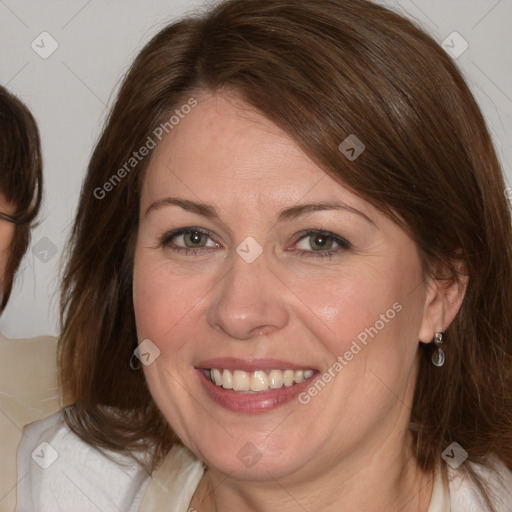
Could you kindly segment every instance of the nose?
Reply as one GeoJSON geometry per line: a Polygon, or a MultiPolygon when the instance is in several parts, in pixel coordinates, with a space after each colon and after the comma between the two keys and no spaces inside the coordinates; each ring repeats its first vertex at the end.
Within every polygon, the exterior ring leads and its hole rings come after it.
{"type": "Polygon", "coordinates": [[[286,326],[289,320],[289,313],[286,300],[285,286],[277,277],[275,271],[270,268],[263,254],[250,264],[236,254],[232,268],[213,291],[214,295],[207,314],[208,323],[213,329],[220,330],[232,338],[239,340],[246,340],[259,335],[271,333],[286,326]]]}

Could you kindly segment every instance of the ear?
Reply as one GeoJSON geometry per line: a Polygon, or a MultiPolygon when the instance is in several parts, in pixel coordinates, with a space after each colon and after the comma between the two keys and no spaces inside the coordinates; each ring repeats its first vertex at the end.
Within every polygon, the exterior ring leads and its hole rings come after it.
{"type": "Polygon", "coordinates": [[[448,275],[446,265],[441,273],[437,272],[426,279],[427,289],[423,316],[419,332],[419,340],[424,343],[429,343],[433,340],[435,332],[444,332],[452,322],[460,308],[467,288],[468,278],[462,260],[455,265],[460,280],[448,275]]]}

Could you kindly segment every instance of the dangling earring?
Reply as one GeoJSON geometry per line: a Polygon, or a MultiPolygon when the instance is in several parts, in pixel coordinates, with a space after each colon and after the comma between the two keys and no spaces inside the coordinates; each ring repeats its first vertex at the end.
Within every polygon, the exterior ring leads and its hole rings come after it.
{"type": "Polygon", "coordinates": [[[129,363],[132,370],[137,371],[141,368],[141,362],[139,358],[137,357],[135,353],[132,353],[129,363]]]}
{"type": "Polygon", "coordinates": [[[431,359],[432,363],[437,367],[441,367],[445,361],[445,356],[444,352],[440,346],[442,345],[444,336],[444,332],[436,332],[433,340],[438,351],[431,355],[431,359]]]}

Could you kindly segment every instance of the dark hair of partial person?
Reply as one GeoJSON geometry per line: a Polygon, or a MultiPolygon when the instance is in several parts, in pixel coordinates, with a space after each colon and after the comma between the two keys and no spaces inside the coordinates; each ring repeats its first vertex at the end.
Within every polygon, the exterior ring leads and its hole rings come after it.
{"type": "Polygon", "coordinates": [[[13,239],[11,244],[3,281],[3,290],[0,306],[0,311],[4,310],[10,297],[16,273],[30,242],[30,233],[33,221],[39,212],[42,198],[43,183],[42,170],[42,162],[39,131],[33,116],[27,107],[16,97],[0,85],[0,192],[6,201],[15,206],[15,213],[10,215],[0,211],[1,222],[6,221],[12,222],[16,225],[13,239]]]}
{"type": "MultiPolygon", "coordinates": [[[[90,161],[70,241],[61,297],[62,332],[59,349],[61,380],[72,407],[65,410],[68,427],[92,445],[133,454],[139,449],[153,449],[148,471],[155,469],[174,442],[179,442],[152,399],[142,372],[132,372],[128,362],[137,342],[132,296],[133,258],[137,232],[141,187],[150,158],[145,159],[121,180],[105,200],[94,194],[149,136],[177,107],[202,91],[231,91],[288,133],[325,172],[382,211],[407,231],[419,249],[425,274],[460,284],[468,278],[463,304],[446,333],[446,363],[439,369],[430,362],[434,344],[418,343],[418,374],[409,427],[414,439],[414,456],[421,469],[432,473],[444,449],[456,440],[469,453],[469,460],[486,465],[494,454],[512,471],[512,239],[510,215],[502,172],[481,111],[456,65],[435,40],[407,18],[366,0],[265,0],[228,0],[168,25],[143,48],[126,75],[90,161]],[[350,162],[337,147],[350,134],[355,134],[367,148],[358,158],[350,162]]],[[[469,464],[460,466],[475,481],[493,510],[485,484],[469,464]]],[[[448,471],[442,463],[444,479],[448,471]]]]}

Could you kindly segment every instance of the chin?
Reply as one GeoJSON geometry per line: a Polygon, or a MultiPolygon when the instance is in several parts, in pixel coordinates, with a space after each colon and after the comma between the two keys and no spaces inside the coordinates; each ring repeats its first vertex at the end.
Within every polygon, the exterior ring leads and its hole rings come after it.
{"type": "Polygon", "coordinates": [[[213,440],[207,444],[198,443],[198,450],[193,450],[198,457],[200,451],[201,457],[209,467],[238,480],[265,481],[282,478],[294,473],[299,469],[304,467],[313,457],[314,450],[305,450],[303,446],[299,449],[301,443],[293,441],[293,437],[287,436],[285,441],[278,436],[272,441],[268,438],[268,434],[263,434],[256,435],[249,435],[219,440],[213,440]]]}

